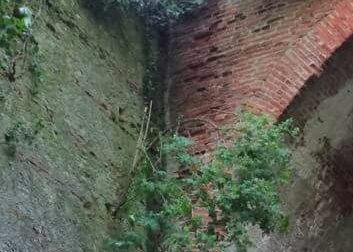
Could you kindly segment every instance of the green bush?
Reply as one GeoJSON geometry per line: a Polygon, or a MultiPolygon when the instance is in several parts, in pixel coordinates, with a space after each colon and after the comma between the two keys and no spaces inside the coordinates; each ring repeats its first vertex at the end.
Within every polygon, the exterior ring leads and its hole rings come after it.
{"type": "Polygon", "coordinates": [[[264,232],[283,231],[288,227],[288,219],[281,209],[281,203],[278,191],[281,186],[288,182],[291,176],[290,162],[291,156],[284,142],[287,135],[293,136],[297,133],[297,129],[293,128],[291,119],[277,124],[272,124],[266,116],[256,116],[245,112],[242,122],[235,126],[232,133],[237,136],[231,142],[217,147],[212,162],[204,164],[196,157],[189,154],[187,150],[192,146],[191,139],[175,135],[166,139],[162,140],[162,146],[159,151],[165,156],[171,157],[184,168],[189,167],[190,175],[183,177],[173,176],[166,171],[165,165],[158,158],[154,164],[150,158],[143,161],[141,172],[130,192],[131,202],[124,207],[129,220],[127,232],[114,244],[118,252],[123,248],[138,247],[144,251],[183,252],[198,248],[202,251],[209,251],[213,249],[224,249],[232,244],[236,245],[238,251],[246,251],[251,244],[246,229],[249,224],[259,226],[264,232]],[[212,221],[205,227],[199,217],[192,216],[192,209],[195,205],[207,209],[212,221]],[[225,237],[219,237],[215,230],[220,227],[224,229],[225,237]],[[155,243],[152,250],[144,245],[150,241],[153,236],[155,243]],[[141,230],[147,231],[147,238],[141,230]]]}

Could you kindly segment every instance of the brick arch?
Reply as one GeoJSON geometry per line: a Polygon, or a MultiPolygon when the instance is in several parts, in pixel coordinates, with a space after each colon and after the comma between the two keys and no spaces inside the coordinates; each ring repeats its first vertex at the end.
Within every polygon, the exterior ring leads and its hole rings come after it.
{"type": "Polygon", "coordinates": [[[305,85],[312,77],[320,75],[324,64],[341,45],[350,38],[353,33],[353,0],[343,0],[338,2],[329,14],[309,31],[307,35],[299,39],[297,43],[291,48],[285,51],[284,55],[274,63],[269,64],[268,69],[268,74],[264,81],[261,88],[256,95],[244,103],[246,105],[271,114],[276,117],[281,115],[305,85]]]}
{"type": "MultiPolygon", "coordinates": [[[[342,233],[353,233],[352,225],[345,226],[337,223],[337,217],[343,218],[342,223],[349,223],[353,215],[353,186],[353,174],[352,170],[353,160],[353,133],[352,128],[353,114],[353,36],[352,34],[344,43],[337,48],[324,64],[323,70],[318,76],[314,74],[300,89],[300,93],[292,100],[278,120],[288,117],[293,118],[301,130],[300,136],[293,149],[293,162],[297,175],[288,195],[290,207],[293,211],[297,226],[293,230],[301,230],[305,235],[297,239],[294,231],[290,235],[288,247],[292,247],[294,251],[312,251],[313,246],[317,251],[352,251],[352,243],[345,243],[342,233]],[[315,233],[308,229],[311,223],[319,223],[320,233],[315,233]],[[299,199],[291,196],[291,195],[300,195],[299,199]]],[[[279,248],[272,249],[268,251],[283,251],[279,248]]]]}
{"type": "MultiPolygon", "coordinates": [[[[325,62],[322,70],[319,75],[315,74],[310,77],[300,89],[298,92],[281,114],[278,119],[280,121],[286,118],[290,117],[294,118],[297,125],[302,129],[304,128],[308,120],[315,116],[318,107],[325,102],[326,99],[334,96],[349,85],[352,78],[353,80],[353,68],[352,64],[353,54],[353,35],[351,35],[325,62]]],[[[338,106],[334,106],[339,110],[339,104],[338,106]]],[[[342,112],[341,116],[346,117],[342,112]]]]}
{"type": "MultiPolygon", "coordinates": [[[[200,11],[172,29],[170,46],[172,59],[169,67],[170,71],[169,76],[172,84],[170,89],[169,100],[171,121],[180,116],[187,119],[198,118],[212,122],[217,125],[226,125],[232,123],[234,118],[232,114],[237,108],[244,106],[279,117],[312,76],[320,75],[325,62],[337,48],[341,46],[353,32],[353,0],[239,0],[211,0],[200,11]]],[[[199,143],[200,151],[207,151],[214,141],[214,133],[207,126],[195,123],[195,130],[189,130],[190,135],[199,143]]]]}

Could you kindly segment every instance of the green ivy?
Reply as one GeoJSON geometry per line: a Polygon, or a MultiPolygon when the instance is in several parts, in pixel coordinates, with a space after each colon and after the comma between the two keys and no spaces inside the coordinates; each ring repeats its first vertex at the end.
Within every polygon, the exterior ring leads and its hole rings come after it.
{"type": "Polygon", "coordinates": [[[0,0],[0,52],[1,62],[0,67],[2,75],[12,82],[16,81],[16,79],[21,77],[27,69],[31,73],[33,81],[33,85],[30,89],[30,94],[36,94],[37,92],[38,86],[41,81],[41,70],[38,61],[38,55],[39,49],[38,44],[32,33],[33,17],[31,9],[27,6],[19,3],[21,1],[0,0]]]}
{"type": "Polygon", "coordinates": [[[235,243],[238,251],[246,251],[251,244],[247,231],[247,225],[258,225],[264,232],[285,231],[288,226],[288,219],[282,210],[278,189],[290,180],[292,172],[290,166],[291,154],[285,143],[285,136],[294,136],[298,130],[292,127],[293,121],[289,120],[276,124],[272,124],[268,117],[244,113],[242,122],[235,125],[232,134],[237,135],[232,142],[217,147],[212,162],[205,164],[196,157],[189,154],[187,150],[192,146],[192,140],[176,135],[162,139],[162,147],[158,149],[162,155],[174,158],[184,168],[188,166],[191,174],[185,177],[173,176],[167,172],[166,165],[158,159],[151,163],[151,158],[144,160],[139,174],[129,192],[129,203],[120,211],[125,214],[126,232],[111,244],[118,251],[128,250],[132,248],[138,248],[142,251],[185,252],[197,248],[201,251],[209,251],[213,249],[223,249],[235,243]],[[192,208],[195,206],[206,208],[212,220],[207,227],[203,226],[201,217],[192,217],[192,208]],[[215,230],[219,227],[223,228],[226,235],[221,239],[215,230]],[[155,243],[152,251],[145,245],[151,242],[152,236],[155,243]],[[152,208],[150,202],[154,203],[152,208]]]}
{"type": "Polygon", "coordinates": [[[144,0],[99,0],[98,3],[94,0],[95,4],[103,4],[102,8],[107,9],[115,7],[119,7],[124,9],[129,8],[135,9],[145,20],[148,24],[158,28],[163,28],[177,20],[181,16],[195,8],[204,2],[204,0],[144,0]]]}

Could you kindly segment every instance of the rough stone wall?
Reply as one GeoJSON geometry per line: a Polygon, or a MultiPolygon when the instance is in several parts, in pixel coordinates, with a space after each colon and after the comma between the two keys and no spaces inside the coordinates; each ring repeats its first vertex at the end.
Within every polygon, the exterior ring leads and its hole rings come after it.
{"type": "Polygon", "coordinates": [[[39,7],[42,9],[34,24],[34,35],[39,44],[40,63],[43,74],[43,81],[38,87],[34,87],[29,72],[12,83],[2,77],[0,81],[1,102],[0,109],[0,252],[103,252],[111,234],[116,231],[114,217],[110,211],[110,206],[117,203],[127,184],[135,149],[143,108],[141,92],[145,58],[144,37],[141,22],[132,15],[121,16],[115,15],[111,20],[85,6],[88,1],[49,0],[43,1],[28,1],[36,15],[39,7]],[[5,134],[16,128],[16,125],[22,125],[25,132],[36,132],[30,142],[23,136],[15,146],[16,151],[5,143],[5,134]],[[35,95],[30,91],[37,88],[35,95]]]}
{"type": "MultiPolygon", "coordinates": [[[[266,112],[276,117],[281,114],[307,81],[310,77],[320,74],[324,62],[353,32],[353,0],[258,0],[240,1],[212,0],[174,29],[171,42],[173,50],[174,62],[171,67],[171,77],[173,85],[170,90],[171,117],[176,118],[180,115],[186,118],[203,118],[219,125],[230,123],[233,119],[233,113],[236,108],[246,107],[256,111],[266,112]]],[[[188,127],[188,133],[199,142],[199,151],[202,152],[209,148],[215,138],[215,133],[204,124],[198,123],[188,127]]]]}

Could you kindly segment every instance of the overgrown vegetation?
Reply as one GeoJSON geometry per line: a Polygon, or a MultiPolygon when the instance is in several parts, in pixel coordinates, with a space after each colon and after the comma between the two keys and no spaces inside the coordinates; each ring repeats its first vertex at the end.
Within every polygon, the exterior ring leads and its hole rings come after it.
{"type": "Polygon", "coordinates": [[[165,27],[176,20],[181,16],[190,11],[204,2],[204,0],[139,0],[91,0],[96,4],[101,4],[104,9],[108,9],[117,7],[122,8],[131,8],[137,11],[144,19],[149,25],[153,25],[155,27],[165,27]]]}
{"type": "Polygon", "coordinates": [[[160,144],[146,144],[143,148],[144,156],[131,186],[129,193],[120,209],[122,218],[126,229],[117,240],[111,242],[112,247],[117,251],[141,251],[186,252],[197,248],[201,251],[223,251],[227,247],[235,245],[238,251],[245,251],[252,244],[246,232],[249,225],[257,225],[266,233],[277,230],[284,231],[288,225],[288,220],[280,205],[279,188],[289,181],[291,174],[290,163],[291,153],[285,146],[284,140],[287,135],[292,136],[297,133],[297,129],[293,128],[291,120],[273,125],[266,116],[256,116],[246,112],[242,117],[241,123],[237,123],[231,133],[236,137],[232,140],[218,146],[215,151],[212,161],[205,164],[198,157],[190,155],[188,151],[192,144],[190,139],[176,135],[161,138],[160,144]],[[179,163],[179,169],[188,170],[189,174],[183,177],[169,171],[168,166],[175,162],[179,163]],[[209,221],[205,223],[205,219],[192,213],[196,206],[207,211],[209,216],[209,221]],[[170,161],[165,162],[166,158],[170,161]]]}
{"type": "Polygon", "coordinates": [[[39,48],[36,40],[32,33],[32,26],[35,18],[30,8],[19,1],[4,0],[0,0],[0,42],[1,62],[0,67],[2,75],[12,82],[21,77],[27,70],[31,73],[33,80],[33,85],[30,89],[30,94],[36,94],[38,85],[41,80],[41,71],[38,62],[38,54],[39,48]]]}

